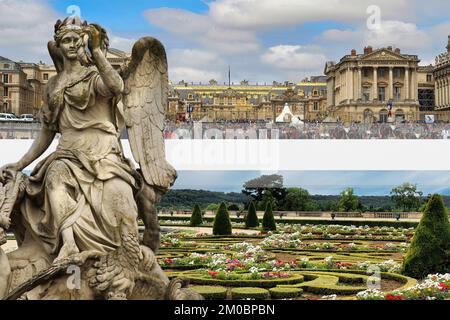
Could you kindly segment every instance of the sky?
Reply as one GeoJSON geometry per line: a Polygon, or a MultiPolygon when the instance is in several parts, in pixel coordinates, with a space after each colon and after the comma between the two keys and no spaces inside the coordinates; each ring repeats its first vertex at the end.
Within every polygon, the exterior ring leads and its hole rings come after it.
{"type": "Polygon", "coordinates": [[[228,66],[231,66],[233,83],[246,79],[252,83],[299,81],[308,76],[322,74],[326,61],[337,61],[354,48],[360,53],[367,44],[376,48],[389,46],[398,47],[405,53],[418,55],[424,65],[433,64],[435,56],[444,51],[450,31],[450,1],[446,0],[209,0],[135,0],[131,1],[81,0],[0,0],[0,55],[15,60],[50,62],[45,44],[52,38],[53,27],[56,20],[77,12],[90,23],[97,22],[108,30],[112,47],[129,52],[135,41],[143,36],[152,36],[162,41],[168,53],[170,78],[174,83],[183,80],[190,82],[207,82],[212,78],[224,83],[228,75],[228,66]]]}
{"type": "Polygon", "coordinates": [[[450,172],[438,171],[285,171],[266,173],[255,171],[179,171],[177,180],[173,189],[190,189],[229,192],[241,192],[244,182],[259,177],[263,174],[278,174],[283,176],[285,187],[300,187],[306,189],[313,195],[337,195],[343,190],[348,187],[352,187],[357,195],[373,195],[377,196],[388,195],[393,188],[407,182],[417,185],[418,190],[422,191],[424,195],[436,193],[444,195],[450,195],[450,172]]]}

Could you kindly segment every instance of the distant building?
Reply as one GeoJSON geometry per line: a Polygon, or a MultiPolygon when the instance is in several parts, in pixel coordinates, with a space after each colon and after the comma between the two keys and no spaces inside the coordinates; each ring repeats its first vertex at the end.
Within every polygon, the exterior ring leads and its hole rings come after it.
{"type": "Polygon", "coordinates": [[[0,57],[0,76],[4,85],[2,95],[3,93],[3,112],[8,113],[13,113],[17,115],[24,114],[35,114],[35,102],[34,89],[31,82],[27,80],[27,75],[20,66],[20,64],[4,57],[0,57]]]}
{"type": "Polygon", "coordinates": [[[316,120],[325,113],[326,84],[323,77],[315,77],[310,80],[308,79],[297,84],[289,83],[280,84],[275,82],[271,85],[263,84],[249,84],[243,81],[240,85],[230,84],[219,85],[216,81],[212,81],[208,84],[190,84],[183,82],[171,86],[167,116],[171,120],[184,120],[187,116],[194,120],[214,121],[229,120],[239,121],[244,120],[256,121],[261,120],[267,121],[274,120],[282,111],[286,103],[294,115],[298,115],[301,119],[316,120]]]}
{"type": "MultiPolygon", "coordinates": [[[[366,47],[361,55],[352,50],[350,55],[344,56],[338,63],[330,62],[326,63],[325,72],[327,79],[327,101],[329,117],[346,122],[360,122],[364,123],[381,122],[387,122],[389,113],[398,121],[416,121],[420,119],[419,86],[419,75],[431,73],[426,70],[420,70],[418,55],[402,54],[400,50],[391,47],[374,50],[370,47],[366,47]]],[[[429,81],[424,81],[425,85],[429,81]]]]}
{"type": "Polygon", "coordinates": [[[8,107],[4,104],[3,100],[4,92],[4,85],[2,81],[3,80],[1,76],[0,78],[0,113],[3,113],[5,109],[8,107]]]}
{"type": "Polygon", "coordinates": [[[450,121],[450,58],[450,36],[448,36],[448,40],[447,51],[443,53],[436,57],[436,64],[434,70],[435,88],[436,96],[435,100],[436,110],[438,120],[450,121]]]}

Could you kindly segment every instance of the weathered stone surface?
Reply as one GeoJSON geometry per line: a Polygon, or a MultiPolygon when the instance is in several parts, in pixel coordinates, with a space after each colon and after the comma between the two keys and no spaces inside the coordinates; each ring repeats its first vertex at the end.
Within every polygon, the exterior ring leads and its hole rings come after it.
{"type": "Polygon", "coordinates": [[[165,159],[163,132],[168,91],[167,62],[164,46],[154,38],[142,38],[135,45],[130,63],[119,72],[113,69],[105,56],[109,42],[106,31],[100,25],[83,23],[77,16],[56,22],[54,40],[49,43],[48,48],[59,74],[49,80],[45,93],[41,131],[30,150],[16,163],[2,166],[0,178],[0,241],[4,242],[3,231],[9,229],[14,232],[19,248],[7,254],[0,250],[0,298],[13,299],[201,299],[199,295],[184,289],[181,279],[170,281],[158,265],[154,253],[159,248],[160,230],[154,205],[176,180],[176,172],[165,159]],[[29,178],[20,172],[35,160],[48,148],[57,133],[61,134],[57,150],[37,165],[29,178]],[[130,161],[124,157],[119,138],[125,122],[134,158],[141,168],[135,169],[130,161]],[[143,245],[140,245],[137,220],[140,216],[145,223],[143,245]]]}

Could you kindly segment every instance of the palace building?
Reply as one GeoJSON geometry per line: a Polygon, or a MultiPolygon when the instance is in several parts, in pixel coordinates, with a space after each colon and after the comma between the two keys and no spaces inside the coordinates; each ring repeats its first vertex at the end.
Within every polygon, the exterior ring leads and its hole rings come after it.
{"type": "MultiPolygon", "coordinates": [[[[421,105],[419,99],[419,90],[432,90],[433,85],[432,70],[418,67],[419,61],[418,56],[401,53],[400,49],[395,49],[391,47],[374,50],[370,46],[365,48],[363,53],[358,54],[356,50],[352,50],[350,55],[344,56],[338,63],[330,62],[326,63],[325,72],[327,79],[327,105],[330,118],[347,122],[371,123],[376,122],[387,122],[389,114],[397,121],[417,121],[421,119],[421,105]]],[[[424,104],[432,101],[432,92],[422,91],[424,93],[421,97],[424,104]]]]}
{"type": "Polygon", "coordinates": [[[434,69],[435,87],[435,93],[436,91],[435,99],[436,113],[439,120],[450,121],[450,55],[450,34],[448,37],[447,51],[441,54],[436,57],[436,64],[434,69]]]}
{"type": "Polygon", "coordinates": [[[245,80],[238,85],[230,84],[219,85],[214,80],[209,84],[190,84],[182,82],[176,85],[171,85],[169,100],[169,109],[166,116],[172,120],[184,120],[187,116],[196,121],[201,120],[208,122],[228,120],[238,121],[242,120],[259,121],[257,120],[274,121],[287,103],[294,115],[298,115],[301,119],[314,120],[324,117],[326,106],[326,85],[324,77],[313,77],[297,84],[289,83],[280,84],[275,82],[271,85],[249,84],[245,80]]]}

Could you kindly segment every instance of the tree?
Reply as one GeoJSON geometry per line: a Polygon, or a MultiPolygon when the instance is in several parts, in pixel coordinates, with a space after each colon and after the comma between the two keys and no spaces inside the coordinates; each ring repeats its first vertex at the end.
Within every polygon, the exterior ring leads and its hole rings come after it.
{"type": "Polygon", "coordinates": [[[212,85],[217,85],[218,84],[217,80],[214,79],[210,79],[212,80],[209,80],[209,84],[212,85]]]}
{"type": "Polygon", "coordinates": [[[259,226],[259,221],[257,215],[256,208],[254,202],[252,201],[249,206],[247,216],[246,214],[245,221],[245,227],[248,228],[255,228],[259,226]]]}
{"type": "Polygon", "coordinates": [[[346,212],[356,211],[361,209],[362,207],[357,196],[353,194],[355,193],[354,192],[353,188],[347,188],[340,193],[341,197],[339,201],[338,206],[339,211],[346,212]]]}
{"type": "Polygon", "coordinates": [[[421,202],[421,197],[423,196],[423,192],[417,190],[417,186],[410,183],[404,183],[403,185],[395,187],[391,191],[390,195],[392,200],[395,204],[397,209],[405,211],[416,211],[419,209],[421,202]]]}
{"type": "Polygon", "coordinates": [[[191,217],[190,224],[191,227],[196,227],[200,226],[203,222],[202,213],[199,205],[197,203],[194,207],[191,217]]]}
{"type": "Polygon", "coordinates": [[[267,205],[263,218],[262,225],[262,229],[264,232],[271,231],[276,231],[276,225],[272,209],[272,203],[269,202],[267,205]]]}
{"type": "Polygon", "coordinates": [[[286,188],[283,187],[283,176],[279,175],[261,175],[263,176],[248,181],[244,183],[242,193],[253,198],[254,201],[261,201],[266,190],[269,190],[272,197],[278,201],[282,201],[286,195],[286,188]]]}
{"type": "Polygon", "coordinates": [[[216,213],[213,226],[213,234],[216,235],[231,235],[232,233],[232,228],[230,219],[226,204],[223,201],[219,206],[219,207],[216,213]]]}
{"type": "Polygon", "coordinates": [[[450,267],[450,226],[447,212],[441,196],[437,195],[433,195],[428,202],[425,209],[421,220],[416,230],[409,249],[405,257],[402,268],[402,273],[408,276],[416,278],[424,278],[427,274],[443,273],[447,273],[450,267]]]}
{"type": "Polygon", "coordinates": [[[281,209],[288,211],[312,211],[318,209],[318,204],[312,200],[310,195],[308,191],[304,189],[300,188],[288,188],[286,196],[283,201],[281,205],[281,209]]]}
{"type": "Polygon", "coordinates": [[[236,204],[231,204],[228,206],[228,210],[231,211],[239,211],[240,209],[238,205],[236,204]]]}

